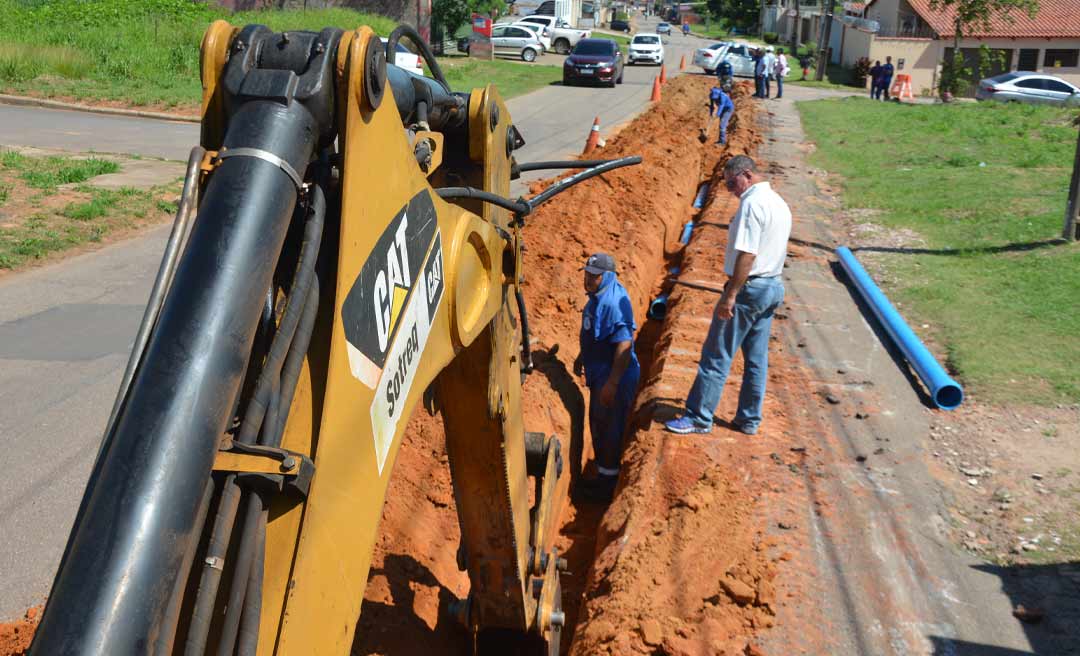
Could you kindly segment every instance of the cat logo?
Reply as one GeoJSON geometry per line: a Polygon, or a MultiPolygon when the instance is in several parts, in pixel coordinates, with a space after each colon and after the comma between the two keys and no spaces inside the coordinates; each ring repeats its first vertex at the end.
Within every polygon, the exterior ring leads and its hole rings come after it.
{"type": "Polygon", "coordinates": [[[435,209],[428,191],[421,191],[399,212],[383,232],[344,301],[341,312],[351,372],[362,383],[376,392],[371,412],[380,474],[398,424],[435,316],[444,293],[442,244],[435,209]]]}

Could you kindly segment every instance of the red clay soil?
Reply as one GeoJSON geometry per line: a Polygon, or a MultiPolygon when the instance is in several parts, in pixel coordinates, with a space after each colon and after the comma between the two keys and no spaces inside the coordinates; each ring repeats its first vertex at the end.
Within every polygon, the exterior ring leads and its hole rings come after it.
{"type": "Polygon", "coordinates": [[[0,656],[23,656],[30,647],[30,643],[40,619],[41,606],[28,609],[23,618],[12,622],[0,623],[0,656]]]}
{"type": "MultiPolygon", "coordinates": [[[[616,171],[571,189],[527,219],[526,291],[537,371],[528,378],[524,390],[526,428],[556,434],[570,441],[571,476],[576,479],[590,455],[584,418],[587,401],[583,381],[571,375],[585,295],[579,271],[587,255],[600,250],[615,255],[621,280],[629,292],[641,332],[637,348],[647,373],[660,324],[646,321],[647,304],[682,247],[677,243],[683,225],[695,215],[692,205],[700,181],[711,178],[715,165],[728,150],[715,145],[715,120],[708,144],[698,141],[698,128],[706,123],[708,78],[682,75],[665,86],[663,100],[619,132],[597,156],[643,155],[644,165],[616,171]]],[[[560,550],[570,564],[562,580],[567,624],[563,647],[580,654],[608,653],[608,638],[619,640],[613,653],[648,652],[636,629],[640,618],[678,616],[689,626],[708,620],[700,635],[726,639],[728,625],[742,627],[744,614],[757,627],[770,621],[767,604],[746,611],[718,591],[700,597],[719,611],[708,615],[654,598],[652,592],[662,585],[672,590],[688,590],[703,569],[688,562],[701,544],[696,535],[726,534],[748,521],[748,510],[733,502],[740,491],[720,466],[704,472],[697,462],[679,462],[669,491],[680,494],[683,481],[697,494],[675,512],[653,512],[647,525],[665,536],[654,561],[638,563],[624,574],[589,576],[599,546],[599,567],[607,574],[618,557],[608,546],[629,506],[653,503],[641,494],[630,501],[627,485],[605,520],[600,545],[595,542],[604,507],[570,502],[562,515],[560,550]],[[574,633],[588,586],[589,614],[587,634],[574,633]],[[614,603],[601,614],[590,609],[606,606],[607,598],[614,603]]],[[[469,642],[441,610],[452,597],[467,594],[467,576],[457,570],[455,556],[459,533],[446,463],[441,419],[420,411],[413,415],[390,486],[353,654],[392,654],[469,653],[469,642]]],[[[753,128],[755,108],[744,86],[739,89],[731,150],[751,151],[758,138],[753,128]]],[[[750,580],[772,576],[761,562],[760,541],[739,540],[737,575],[750,580]]],[[[628,472],[640,472],[652,456],[634,437],[625,458],[628,472]]],[[[734,555],[732,540],[715,539],[715,548],[734,555]]],[[[712,647],[696,653],[718,653],[712,647]]]]}

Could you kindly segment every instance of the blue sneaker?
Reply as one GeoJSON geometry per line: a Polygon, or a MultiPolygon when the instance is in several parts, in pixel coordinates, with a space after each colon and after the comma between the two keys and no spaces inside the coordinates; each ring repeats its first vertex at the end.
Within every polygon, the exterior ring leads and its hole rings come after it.
{"type": "Polygon", "coordinates": [[[711,426],[705,427],[696,424],[688,417],[684,416],[679,418],[665,422],[665,428],[672,433],[683,434],[697,433],[706,434],[711,433],[711,426]]]}
{"type": "Polygon", "coordinates": [[[748,424],[739,423],[738,421],[732,420],[732,425],[738,430],[743,433],[747,435],[756,435],[758,432],[758,424],[748,424]]]}

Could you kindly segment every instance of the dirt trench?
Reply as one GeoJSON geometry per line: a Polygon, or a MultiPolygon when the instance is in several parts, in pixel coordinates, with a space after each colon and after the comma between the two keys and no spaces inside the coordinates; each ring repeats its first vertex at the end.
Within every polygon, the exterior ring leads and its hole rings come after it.
{"type": "MultiPolygon", "coordinates": [[[[683,249],[678,241],[684,224],[698,213],[692,206],[700,181],[709,179],[729,152],[751,152],[758,141],[754,117],[755,107],[745,86],[737,90],[737,112],[728,149],[716,145],[716,121],[705,144],[698,141],[698,131],[706,122],[709,78],[683,75],[665,86],[663,100],[619,132],[597,156],[643,155],[644,165],[614,172],[574,188],[529,217],[526,227],[526,300],[529,309],[536,369],[524,385],[525,417],[527,429],[557,434],[570,443],[571,478],[591,465],[586,417],[587,395],[582,381],[571,373],[584,301],[580,269],[587,255],[601,250],[615,256],[620,278],[631,296],[639,329],[637,350],[643,366],[643,391],[652,389],[654,350],[669,346],[661,338],[661,323],[645,319],[648,303],[658,292],[670,266],[678,265],[683,249]]],[[[457,569],[455,556],[459,533],[444,449],[441,419],[420,411],[412,417],[389,490],[353,653],[397,655],[471,652],[464,633],[441,613],[451,596],[462,598],[468,591],[467,575],[457,569]]],[[[628,482],[605,519],[603,507],[570,501],[562,514],[559,548],[570,564],[562,582],[567,623],[563,643],[564,653],[608,653],[608,637],[638,636],[639,617],[658,615],[648,594],[625,596],[611,581],[612,516],[626,507],[635,485],[628,482]],[[613,599],[620,611],[596,612],[613,599]],[[602,570],[593,573],[593,560],[599,553],[602,570]],[[587,615],[587,633],[576,630],[587,615]]],[[[634,565],[634,574],[621,585],[648,590],[659,577],[679,589],[696,576],[694,567],[677,572],[671,559],[634,565]]],[[[636,446],[640,430],[632,429],[625,460],[628,472],[636,472],[656,453],[636,446]]],[[[682,548],[695,549],[693,533],[682,536],[682,548]]],[[[678,475],[698,480],[696,465],[678,475]]],[[[635,653],[620,643],[611,653],[635,653]]],[[[645,654],[656,651],[639,639],[645,654]]],[[[635,427],[648,412],[642,405],[635,427]]],[[[685,615],[674,605],[666,614],[685,615]]],[[[685,613],[689,625],[701,618],[685,613]]],[[[711,515],[704,513],[699,518],[708,524],[711,515]]],[[[653,517],[668,522],[665,512],[653,517]]],[[[546,183],[535,183],[534,193],[546,183]]]]}
{"type": "MultiPolygon", "coordinates": [[[[682,276],[718,270],[724,242],[703,240],[703,224],[688,248],[678,242],[684,224],[691,219],[726,223],[731,208],[721,185],[714,184],[704,211],[692,208],[701,181],[709,180],[732,152],[753,152],[758,141],[754,104],[745,85],[738,87],[729,147],[716,146],[716,121],[711,122],[708,143],[698,141],[699,128],[706,124],[708,77],[678,76],[664,87],[664,99],[624,128],[595,156],[643,155],[644,165],[615,171],[571,189],[527,219],[526,286],[536,368],[524,386],[526,428],[556,434],[570,444],[570,471],[575,480],[590,463],[584,382],[571,373],[584,301],[580,269],[587,255],[601,250],[614,256],[632,301],[638,326],[637,350],[644,371],[633,425],[628,429],[623,484],[611,508],[569,501],[562,514],[558,547],[570,564],[562,579],[566,623],[562,653],[587,654],[679,653],[722,654],[729,644],[747,645],[756,632],[772,622],[767,582],[774,576],[761,535],[750,528],[758,492],[707,448],[689,442],[677,448],[649,421],[686,390],[674,391],[671,362],[698,347],[707,327],[709,294],[674,289],[667,322],[647,321],[647,304],[664,288],[668,269],[681,265],[682,276]],[[754,601],[748,604],[734,581],[743,581],[754,589],[754,601]]],[[[450,600],[467,595],[469,578],[456,565],[459,530],[446,457],[442,420],[418,408],[408,425],[388,493],[352,654],[396,656],[471,653],[471,640],[445,611],[450,600]]],[[[26,620],[0,626],[0,656],[22,655],[32,635],[37,613],[30,613],[26,620]]]]}

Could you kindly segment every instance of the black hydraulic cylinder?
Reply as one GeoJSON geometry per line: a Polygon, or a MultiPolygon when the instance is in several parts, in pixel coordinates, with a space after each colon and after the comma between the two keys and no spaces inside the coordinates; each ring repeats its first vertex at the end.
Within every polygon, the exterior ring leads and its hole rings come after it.
{"type": "Polygon", "coordinates": [[[220,440],[229,424],[262,312],[299,191],[275,156],[303,175],[319,137],[319,127],[304,104],[252,99],[236,108],[225,134],[224,150],[245,148],[247,155],[225,158],[209,179],[193,230],[110,444],[97,463],[87,495],[31,649],[36,656],[83,655],[109,656],[150,653],[168,624],[164,619],[193,540],[199,539],[198,512],[220,440]]]}

